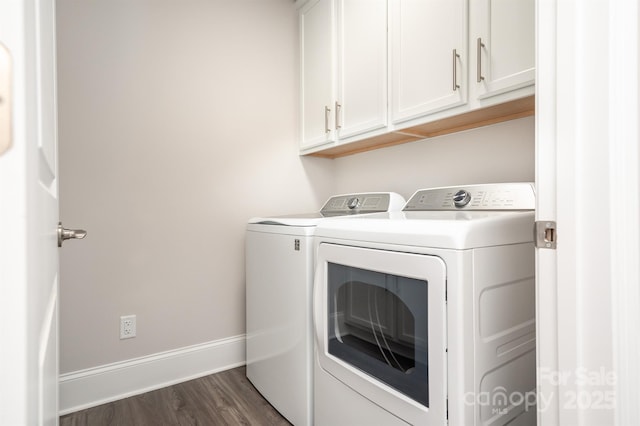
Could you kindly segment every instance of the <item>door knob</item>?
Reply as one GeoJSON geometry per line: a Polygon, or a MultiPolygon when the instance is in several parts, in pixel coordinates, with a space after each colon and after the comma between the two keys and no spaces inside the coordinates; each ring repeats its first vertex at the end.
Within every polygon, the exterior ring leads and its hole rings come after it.
{"type": "Polygon", "coordinates": [[[64,240],[71,239],[82,239],[86,237],[87,233],[85,230],[78,229],[78,230],[67,229],[63,228],[62,224],[63,223],[59,222],[57,231],[58,237],[58,247],[61,247],[64,240]]]}

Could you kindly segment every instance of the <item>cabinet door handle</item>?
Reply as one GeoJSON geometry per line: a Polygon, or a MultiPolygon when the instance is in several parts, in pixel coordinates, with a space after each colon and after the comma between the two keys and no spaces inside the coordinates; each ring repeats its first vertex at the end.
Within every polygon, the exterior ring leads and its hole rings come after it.
{"type": "Polygon", "coordinates": [[[452,78],[453,84],[452,88],[454,92],[455,91],[461,87],[457,84],[457,60],[460,56],[461,55],[457,54],[457,50],[453,48],[453,57],[452,55],[453,60],[453,64],[452,68],[453,70],[453,74],[452,78]]]}
{"type": "Polygon", "coordinates": [[[329,115],[331,110],[330,109],[328,106],[325,106],[325,133],[329,133],[330,132],[329,123],[329,115]]]}
{"type": "Polygon", "coordinates": [[[481,38],[479,38],[481,37],[477,38],[477,82],[479,83],[483,81],[484,80],[484,76],[482,76],[482,67],[481,62],[482,48],[486,46],[483,44],[481,38]]]}
{"type": "Polygon", "coordinates": [[[336,101],[335,104],[335,124],[336,130],[341,128],[342,127],[340,123],[341,104],[340,103],[336,101]]]}

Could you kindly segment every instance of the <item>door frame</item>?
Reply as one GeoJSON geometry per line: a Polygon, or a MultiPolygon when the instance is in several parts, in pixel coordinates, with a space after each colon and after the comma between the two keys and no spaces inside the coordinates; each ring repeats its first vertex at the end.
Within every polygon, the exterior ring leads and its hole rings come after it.
{"type": "Polygon", "coordinates": [[[636,362],[640,355],[640,292],[638,286],[640,274],[637,260],[640,256],[640,192],[638,139],[639,94],[638,73],[640,61],[638,36],[639,10],[637,2],[596,2],[537,0],[536,152],[537,220],[557,222],[557,250],[537,249],[538,391],[538,425],[630,424],[637,420],[640,370],[636,362]]]}

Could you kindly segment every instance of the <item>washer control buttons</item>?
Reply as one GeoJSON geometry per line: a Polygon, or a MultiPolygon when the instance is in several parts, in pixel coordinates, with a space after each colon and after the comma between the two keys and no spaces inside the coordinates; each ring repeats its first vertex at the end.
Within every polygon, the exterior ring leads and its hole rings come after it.
{"type": "Polygon", "coordinates": [[[460,191],[456,192],[453,198],[454,204],[456,207],[461,208],[465,206],[469,203],[471,199],[471,195],[465,190],[458,190],[460,191]]]}
{"type": "Polygon", "coordinates": [[[360,203],[358,198],[357,197],[353,197],[353,198],[348,199],[347,203],[347,207],[352,210],[358,207],[359,207],[360,203]]]}

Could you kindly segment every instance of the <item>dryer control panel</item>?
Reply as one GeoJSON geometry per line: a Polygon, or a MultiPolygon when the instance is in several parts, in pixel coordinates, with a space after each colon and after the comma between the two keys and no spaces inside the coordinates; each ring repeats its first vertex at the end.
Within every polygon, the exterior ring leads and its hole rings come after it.
{"type": "Polygon", "coordinates": [[[462,210],[535,210],[535,191],[533,183],[500,183],[498,184],[468,185],[464,186],[434,188],[418,190],[409,200],[402,211],[462,210]]]}

